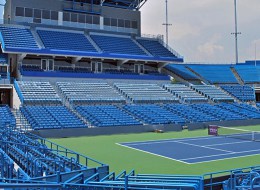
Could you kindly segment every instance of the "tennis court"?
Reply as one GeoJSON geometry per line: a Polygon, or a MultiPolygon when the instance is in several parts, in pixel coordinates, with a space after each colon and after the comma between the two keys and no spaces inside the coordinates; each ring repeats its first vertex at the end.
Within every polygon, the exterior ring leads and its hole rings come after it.
{"type": "Polygon", "coordinates": [[[229,130],[224,130],[227,135],[219,136],[212,136],[192,138],[178,139],[173,139],[150,141],[142,142],[138,142],[120,143],[119,145],[151,154],[166,158],[185,163],[190,164],[200,163],[233,158],[242,157],[260,154],[260,143],[255,139],[259,134],[248,132],[244,130],[239,130],[233,132],[229,130]]]}

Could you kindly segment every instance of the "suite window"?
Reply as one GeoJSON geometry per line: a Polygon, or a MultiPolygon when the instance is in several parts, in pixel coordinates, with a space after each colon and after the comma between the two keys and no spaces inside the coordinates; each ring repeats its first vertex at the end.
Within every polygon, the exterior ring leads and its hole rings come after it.
{"type": "Polygon", "coordinates": [[[51,20],[58,20],[58,12],[56,11],[51,11],[51,20]]]}
{"type": "Polygon", "coordinates": [[[117,19],[113,19],[112,17],[111,22],[111,26],[113,26],[117,27],[117,19]]]}
{"type": "Polygon", "coordinates": [[[33,17],[33,10],[29,8],[25,8],[25,17],[33,17]]]}
{"type": "Polygon", "coordinates": [[[23,18],[24,14],[24,8],[22,7],[16,7],[16,16],[22,16],[23,18]]]}
{"type": "Polygon", "coordinates": [[[48,10],[43,10],[42,13],[42,18],[45,19],[50,19],[50,11],[48,10]]]}
{"type": "Polygon", "coordinates": [[[120,19],[118,19],[118,27],[124,27],[124,20],[120,19]]]}
{"type": "Polygon", "coordinates": [[[110,18],[104,18],[104,25],[109,26],[111,25],[111,22],[110,24],[111,20],[110,18]]]}
{"type": "Polygon", "coordinates": [[[78,17],[79,23],[85,23],[86,21],[86,16],[83,14],[79,14],[79,19],[78,17]]]}
{"type": "Polygon", "coordinates": [[[70,21],[70,13],[68,13],[64,12],[63,15],[63,21],[70,21]]]}
{"type": "Polygon", "coordinates": [[[125,20],[125,28],[130,28],[130,20],[125,20]]]}
{"type": "Polygon", "coordinates": [[[92,24],[92,16],[88,15],[86,15],[86,23],[91,24],[92,24]]]}
{"type": "Polygon", "coordinates": [[[93,16],[93,24],[100,24],[100,18],[96,16],[93,16]]]}
{"type": "Polygon", "coordinates": [[[137,23],[137,21],[132,21],[132,27],[133,29],[137,29],[138,28],[137,23]]]}
{"type": "Polygon", "coordinates": [[[34,9],[34,18],[41,18],[41,10],[38,9],[34,9]]]}
{"type": "Polygon", "coordinates": [[[78,15],[74,13],[72,13],[71,16],[71,21],[74,22],[78,22],[77,19],[77,17],[78,15]]]}

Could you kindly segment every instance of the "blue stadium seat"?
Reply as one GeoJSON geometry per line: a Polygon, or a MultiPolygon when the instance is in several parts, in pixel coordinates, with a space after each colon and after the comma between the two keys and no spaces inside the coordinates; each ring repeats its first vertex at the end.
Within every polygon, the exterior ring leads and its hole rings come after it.
{"type": "Polygon", "coordinates": [[[255,101],[255,91],[252,87],[244,85],[245,86],[237,85],[222,85],[221,88],[223,89],[233,96],[242,101],[255,101]]]}
{"type": "Polygon", "coordinates": [[[0,26],[0,30],[4,40],[5,47],[8,48],[14,48],[31,49],[39,49],[39,48],[30,30],[25,28],[19,27],[14,27],[0,26]]]}
{"type": "Polygon", "coordinates": [[[186,80],[199,80],[199,77],[197,76],[192,72],[188,69],[186,65],[168,64],[170,65],[165,66],[166,69],[174,73],[182,78],[186,80]]]}
{"type": "Polygon", "coordinates": [[[20,108],[21,111],[30,124],[34,130],[49,129],[73,128],[82,128],[86,127],[84,123],[76,116],[64,106],[22,106],[24,107],[20,108]]]}
{"type": "Polygon", "coordinates": [[[104,52],[117,54],[121,54],[140,55],[146,55],[144,56],[148,55],[136,44],[134,42],[129,36],[124,37],[116,36],[98,35],[96,35],[92,34],[91,37],[95,42],[101,49],[104,52]]]}
{"type": "Polygon", "coordinates": [[[176,114],[174,114],[171,112],[159,106],[159,105],[148,104],[146,105],[125,105],[123,108],[147,124],[183,124],[185,123],[185,119],[176,114]]]}
{"type": "Polygon", "coordinates": [[[165,47],[157,40],[153,39],[142,38],[138,38],[136,39],[138,43],[142,45],[146,50],[154,56],[163,57],[177,57],[165,47]]]}
{"type": "Polygon", "coordinates": [[[83,117],[87,119],[93,126],[101,127],[118,126],[125,126],[142,125],[142,123],[137,120],[132,116],[128,114],[124,111],[115,106],[111,105],[97,105],[93,106],[78,106],[75,108],[78,113],[83,117]]]}
{"type": "Polygon", "coordinates": [[[71,51],[76,51],[93,52],[97,52],[97,51],[92,45],[89,41],[84,35],[83,33],[75,33],[63,31],[36,30],[41,39],[46,49],[64,50],[71,51]]]}
{"type": "Polygon", "coordinates": [[[60,104],[61,102],[61,100],[56,92],[49,82],[42,82],[24,81],[17,81],[18,85],[24,99],[24,104],[60,104]]]}
{"type": "Polygon", "coordinates": [[[260,80],[260,68],[259,66],[251,65],[235,65],[234,67],[238,74],[240,76],[244,83],[258,83],[260,80]]]}
{"type": "Polygon", "coordinates": [[[208,81],[212,84],[219,83],[230,83],[237,84],[238,82],[231,70],[231,65],[211,65],[207,64],[195,65],[190,64],[186,66],[188,67],[197,73],[204,79],[208,81]]]}

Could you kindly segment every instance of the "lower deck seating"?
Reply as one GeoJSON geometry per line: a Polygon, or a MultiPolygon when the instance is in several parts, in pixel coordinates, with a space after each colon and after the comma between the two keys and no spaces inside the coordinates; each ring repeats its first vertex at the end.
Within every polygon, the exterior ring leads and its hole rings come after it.
{"type": "MultiPolygon", "coordinates": [[[[212,121],[216,121],[219,119],[207,113],[202,112],[204,111],[194,109],[191,105],[179,104],[168,104],[164,106],[167,110],[171,111],[172,113],[180,116],[181,117],[185,118],[186,123],[207,122],[212,121]]],[[[200,105],[199,103],[198,105],[200,105]]]]}
{"type": "Polygon", "coordinates": [[[253,88],[249,86],[233,85],[222,85],[221,88],[228,92],[230,94],[235,97],[241,101],[255,101],[255,92],[253,88]]]}
{"type": "Polygon", "coordinates": [[[197,92],[189,87],[182,84],[165,84],[163,87],[184,102],[189,103],[203,102],[207,102],[208,100],[208,99],[197,92]]]}
{"type": "Polygon", "coordinates": [[[138,125],[142,125],[142,123],[141,123],[132,116],[128,114],[124,111],[115,106],[111,105],[97,105],[95,106],[78,106],[75,108],[78,113],[94,126],[100,127],[113,126],[127,126],[138,125]]]}
{"type": "Polygon", "coordinates": [[[146,105],[125,105],[124,108],[126,110],[147,124],[183,124],[185,123],[185,119],[184,118],[167,110],[158,105],[148,104],[146,105]]]}
{"type": "Polygon", "coordinates": [[[21,110],[21,111],[30,124],[34,130],[47,129],[52,129],[59,128],[57,129],[64,128],[83,128],[87,126],[75,115],[65,107],[63,106],[25,106],[19,109],[21,110]]]}
{"type": "Polygon", "coordinates": [[[9,125],[14,126],[16,125],[16,121],[15,118],[10,109],[7,105],[0,105],[0,126],[4,126],[9,125]]]}
{"type": "Polygon", "coordinates": [[[193,85],[192,88],[206,97],[211,100],[215,102],[234,102],[234,98],[233,98],[225,92],[223,91],[219,88],[213,85],[193,85]]]}

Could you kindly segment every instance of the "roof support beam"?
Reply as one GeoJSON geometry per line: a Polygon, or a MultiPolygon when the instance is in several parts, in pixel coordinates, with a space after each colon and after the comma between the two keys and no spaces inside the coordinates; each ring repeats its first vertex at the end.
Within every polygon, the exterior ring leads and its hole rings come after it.
{"type": "Polygon", "coordinates": [[[117,66],[121,66],[129,61],[130,60],[121,60],[117,62],[117,66]]]}
{"type": "Polygon", "coordinates": [[[80,61],[83,57],[73,57],[72,60],[72,64],[75,64],[80,61]]]}
{"type": "Polygon", "coordinates": [[[23,60],[27,55],[28,54],[18,54],[17,59],[18,62],[22,62],[23,60]]]}

